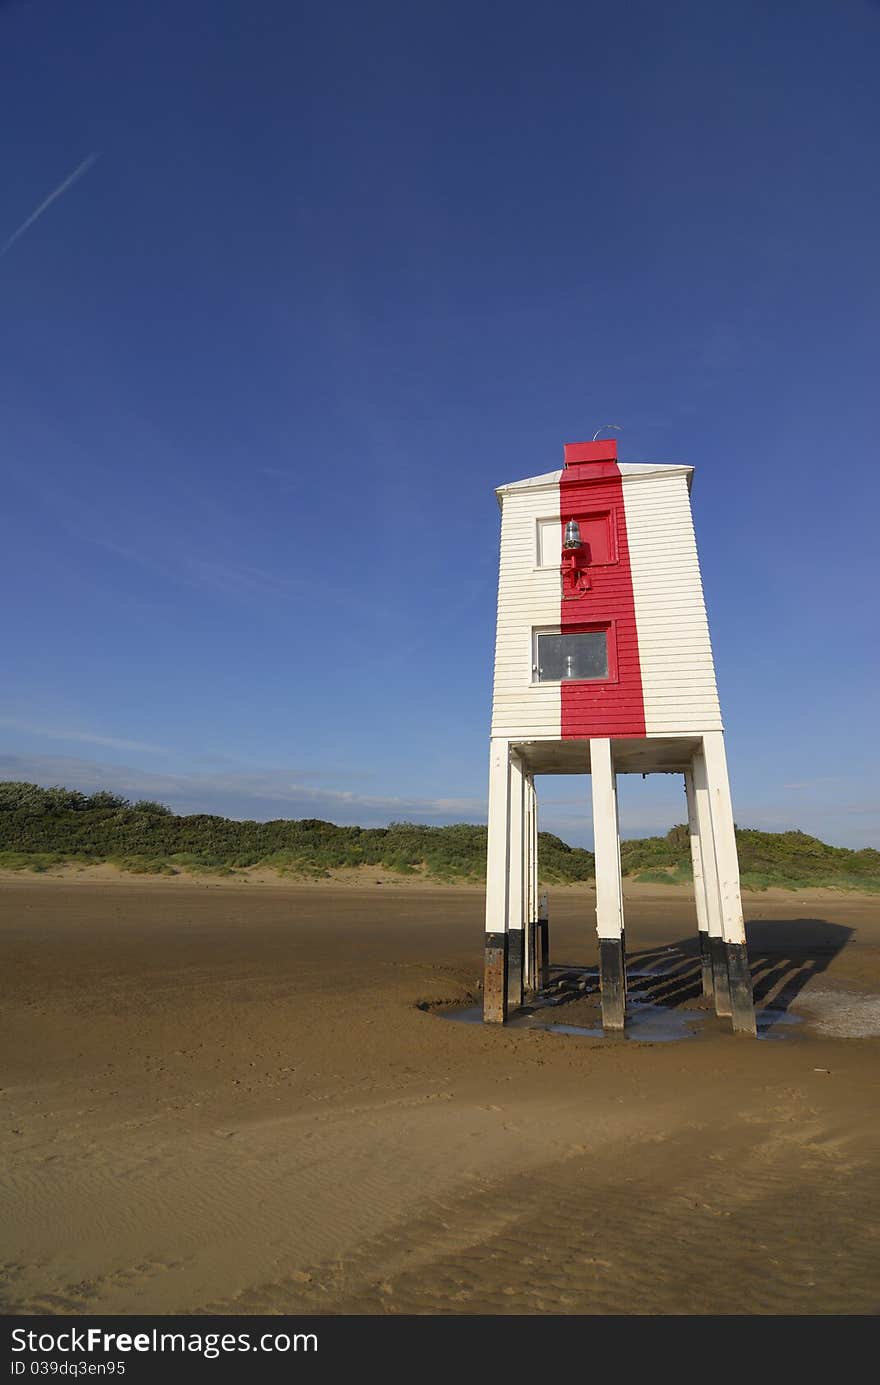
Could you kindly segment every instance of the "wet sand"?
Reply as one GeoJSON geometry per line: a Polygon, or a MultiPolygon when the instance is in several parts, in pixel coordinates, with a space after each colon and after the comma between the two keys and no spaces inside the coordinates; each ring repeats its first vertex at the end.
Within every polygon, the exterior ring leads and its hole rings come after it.
{"type": "MultiPolygon", "coordinates": [[[[477,1000],[483,946],[480,890],[407,884],[142,881],[88,876],[8,877],[0,883],[0,947],[3,956],[0,1289],[5,1313],[298,1313],[836,1314],[880,1311],[880,1209],[877,997],[880,993],[880,900],[831,892],[769,892],[746,900],[758,1002],[800,1017],[777,1042],[738,1039],[710,1016],[691,1040],[652,1044],[449,1023],[435,1009],[477,1000]]],[[[665,970],[648,989],[665,1004],[697,1010],[693,906],[686,889],[631,889],[627,912],[628,961],[665,970]]],[[[595,963],[590,891],[551,889],[551,952],[556,963],[595,963]]]]}

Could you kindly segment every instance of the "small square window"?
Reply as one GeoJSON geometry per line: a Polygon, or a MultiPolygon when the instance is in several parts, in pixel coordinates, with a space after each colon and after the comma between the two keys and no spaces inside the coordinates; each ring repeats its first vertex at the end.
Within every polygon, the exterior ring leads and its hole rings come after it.
{"type": "Polygon", "coordinates": [[[579,680],[583,681],[607,679],[609,675],[608,646],[608,630],[600,630],[566,633],[537,633],[535,642],[536,650],[535,677],[538,682],[579,680]]]}

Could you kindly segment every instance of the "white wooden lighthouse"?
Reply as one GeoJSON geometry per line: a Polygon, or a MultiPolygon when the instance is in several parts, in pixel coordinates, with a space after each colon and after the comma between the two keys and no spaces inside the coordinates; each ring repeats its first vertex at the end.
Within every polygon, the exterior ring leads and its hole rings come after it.
{"type": "Polygon", "coordinates": [[[619,463],[614,439],[565,445],[563,469],[499,487],[501,543],[490,762],[484,1001],[484,1021],[501,1023],[539,983],[542,930],[537,892],[537,774],[591,775],[596,867],[596,907],[603,1026],[622,1030],[626,1008],[625,940],[617,800],[618,773],[680,772],[686,788],[704,988],[738,1033],[756,1034],[722,724],[689,499],[693,468],[689,466],[619,463]]]}

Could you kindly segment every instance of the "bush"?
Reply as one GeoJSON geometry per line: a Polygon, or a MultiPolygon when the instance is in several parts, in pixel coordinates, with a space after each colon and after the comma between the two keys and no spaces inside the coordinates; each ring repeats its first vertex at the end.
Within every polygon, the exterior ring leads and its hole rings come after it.
{"type": "MultiPolygon", "coordinates": [[[[320,819],[256,821],[235,821],[211,815],[176,816],[164,805],[141,799],[133,804],[118,795],[102,791],[89,796],[60,786],[44,789],[31,783],[0,782],[0,864],[12,869],[45,869],[47,865],[72,859],[85,863],[110,860],[139,873],[175,874],[180,870],[232,872],[262,864],[288,875],[325,878],[331,870],[367,866],[440,880],[478,882],[485,878],[487,827],[461,823],[438,827],[398,821],[381,828],[341,827],[320,819]]],[[[869,848],[859,851],[830,846],[801,832],[766,833],[751,829],[736,829],[743,884],[747,887],[829,885],[844,889],[880,889],[880,852],[869,848]]],[[[621,842],[623,873],[651,883],[673,883],[691,880],[689,829],[680,823],[663,836],[621,842]]],[[[540,832],[538,842],[541,881],[546,884],[584,882],[594,878],[594,854],[569,845],[553,834],[540,832]]]]}

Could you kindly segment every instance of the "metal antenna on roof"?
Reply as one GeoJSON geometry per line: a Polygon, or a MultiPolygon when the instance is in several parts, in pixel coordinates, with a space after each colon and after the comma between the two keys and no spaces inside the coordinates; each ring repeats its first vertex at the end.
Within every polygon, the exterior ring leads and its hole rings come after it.
{"type": "Polygon", "coordinates": [[[603,430],[603,428],[612,428],[618,431],[623,431],[623,426],[619,425],[607,424],[597,429],[593,436],[592,441],[596,441],[603,430]]]}

